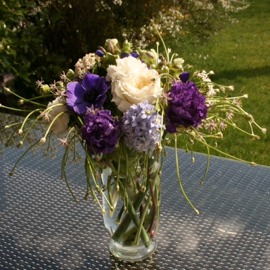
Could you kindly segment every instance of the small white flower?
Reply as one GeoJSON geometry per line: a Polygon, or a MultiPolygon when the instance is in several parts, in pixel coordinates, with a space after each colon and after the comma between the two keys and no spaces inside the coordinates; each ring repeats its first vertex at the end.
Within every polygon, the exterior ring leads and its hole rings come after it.
{"type": "Polygon", "coordinates": [[[173,66],[177,67],[179,69],[183,69],[184,59],[182,58],[177,58],[173,59],[173,66]]]}
{"type": "Polygon", "coordinates": [[[219,90],[214,88],[214,84],[213,83],[209,83],[207,84],[208,86],[208,92],[205,94],[209,97],[212,97],[216,95],[219,91],[219,90]]]}
{"type": "Polygon", "coordinates": [[[133,104],[137,104],[147,100],[151,105],[155,102],[157,98],[162,92],[159,74],[156,70],[150,69],[143,63],[139,60],[131,56],[125,58],[116,60],[117,64],[116,66],[114,65],[109,66],[107,70],[107,79],[112,81],[112,93],[113,97],[112,101],[116,103],[117,106],[120,111],[124,112],[133,104]]]}

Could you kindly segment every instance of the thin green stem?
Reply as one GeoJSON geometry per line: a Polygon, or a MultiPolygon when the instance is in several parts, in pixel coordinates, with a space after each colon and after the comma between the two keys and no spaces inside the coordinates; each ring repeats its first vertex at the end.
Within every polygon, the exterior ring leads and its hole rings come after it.
{"type": "Polygon", "coordinates": [[[128,214],[137,228],[137,230],[141,230],[140,236],[145,246],[148,247],[150,243],[149,235],[147,233],[145,229],[142,225],[142,223],[140,227],[140,221],[137,215],[137,210],[134,209],[133,205],[130,200],[128,200],[127,205],[128,214]]]}
{"type": "Polygon", "coordinates": [[[242,162],[252,165],[256,165],[256,163],[252,162],[242,159],[236,157],[225,152],[224,152],[217,148],[212,146],[209,144],[205,142],[205,143],[201,141],[201,137],[200,139],[195,137],[194,138],[195,140],[203,144],[203,145],[207,145],[210,149],[214,150],[219,153],[229,158],[242,162]]]}
{"type": "Polygon", "coordinates": [[[207,149],[207,162],[205,172],[203,177],[201,181],[200,182],[201,185],[203,185],[208,174],[210,166],[210,158],[211,158],[210,154],[210,150],[208,145],[205,145],[207,149]]]}
{"type": "Polygon", "coordinates": [[[65,113],[67,112],[59,112],[61,113],[57,114],[51,122],[48,128],[47,129],[46,133],[45,134],[42,139],[45,141],[46,141],[46,136],[47,138],[48,134],[50,131],[53,125],[59,117],[60,117],[65,113]]]}
{"type": "Polygon", "coordinates": [[[136,246],[139,242],[140,237],[142,232],[143,224],[145,220],[151,200],[151,196],[149,196],[147,201],[144,207],[143,213],[142,213],[139,224],[135,239],[134,242],[136,246]]]}
{"type": "MultiPolygon", "coordinates": [[[[94,190],[92,187],[90,180],[90,175],[91,174],[93,180],[95,184],[95,187],[97,187],[96,177],[94,171],[94,167],[91,161],[91,159],[85,147],[84,149],[86,152],[86,162],[87,166],[86,168],[88,172],[88,175],[87,179],[88,183],[88,187],[90,188],[94,200],[98,205],[103,213],[105,211],[94,190]],[[89,171],[90,173],[89,175],[89,171]]],[[[102,189],[98,189],[99,192],[102,189]]],[[[102,191],[102,195],[105,196],[103,193],[102,191]]]]}
{"type": "Polygon", "coordinates": [[[41,111],[41,109],[37,109],[35,110],[34,110],[31,112],[25,117],[23,122],[20,128],[21,132],[22,131],[27,121],[31,115],[37,112],[41,111]]]}
{"type": "Polygon", "coordinates": [[[175,158],[176,168],[177,176],[180,188],[182,193],[190,206],[194,211],[197,214],[199,214],[199,210],[196,208],[195,207],[190,200],[185,191],[182,183],[180,172],[180,170],[178,158],[177,137],[176,133],[175,136],[175,158]]]}
{"type": "Polygon", "coordinates": [[[19,98],[20,99],[21,99],[25,102],[26,102],[36,105],[43,107],[47,107],[48,106],[41,103],[34,102],[33,100],[27,99],[17,94],[9,89],[8,88],[7,92],[19,98]]]}
{"type": "Polygon", "coordinates": [[[152,235],[153,233],[153,229],[155,222],[158,218],[159,207],[158,203],[159,197],[159,188],[156,188],[156,184],[157,179],[159,182],[159,178],[158,174],[157,174],[154,179],[154,186],[151,180],[150,185],[150,193],[152,201],[152,211],[153,209],[152,217],[149,228],[148,229],[149,234],[152,235]],[[157,193],[158,191],[158,195],[157,193]]]}
{"type": "MultiPolygon", "coordinates": [[[[123,235],[127,230],[131,222],[131,218],[130,215],[126,214],[119,225],[115,231],[112,236],[112,238],[114,241],[119,242],[123,235]]],[[[145,197],[146,193],[144,192],[139,192],[136,197],[133,204],[134,211],[136,212],[139,208],[142,202],[145,197]]]]}
{"type": "Polygon", "coordinates": [[[9,144],[11,141],[14,135],[17,131],[18,130],[14,130],[11,134],[7,141],[6,140],[5,146],[9,146],[9,144]]]}
{"type": "MultiPolygon", "coordinates": [[[[3,128],[7,129],[10,128],[14,126],[20,125],[23,123],[21,122],[15,122],[17,123],[13,123],[9,125],[7,125],[3,128]]],[[[15,132],[16,132],[16,131],[15,130],[15,132]]]]}
{"type": "Polygon", "coordinates": [[[15,108],[6,106],[0,103],[0,108],[8,109],[8,110],[20,112],[30,112],[33,110],[28,110],[15,108]]]}
{"type": "Polygon", "coordinates": [[[46,98],[48,97],[52,97],[55,95],[51,94],[46,94],[48,95],[45,95],[34,97],[27,100],[30,101],[46,98]]]}
{"type": "Polygon", "coordinates": [[[18,164],[26,155],[30,150],[38,144],[40,140],[38,140],[34,143],[25,151],[24,152],[16,162],[9,174],[12,175],[13,175],[15,169],[18,164]]]}
{"type": "Polygon", "coordinates": [[[36,120],[32,122],[31,125],[24,134],[23,138],[22,139],[21,141],[20,139],[20,145],[23,145],[24,141],[27,137],[30,132],[35,124],[35,122],[38,120],[36,120]]]}
{"type": "Polygon", "coordinates": [[[105,211],[95,192],[93,188],[92,187],[90,180],[90,173],[92,176],[92,178],[95,178],[94,174],[93,176],[93,171],[92,167],[91,162],[89,159],[89,157],[87,157],[86,160],[86,165],[87,179],[87,183],[88,189],[90,189],[92,195],[94,200],[98,205],[102,212],[103,213],[105,213],[105,211]]]}
{"type": "Polygon", "coordinates": [[[169,53],[165,43],[162,37],[157,29],[156,30],[156,31],[162,43],[163,47],[165,51],[166,57],[166,59],[169,63],[170,60],[169,53]]]}
{"type": "Polygon", "coordinates": [[[64,154],[62,158],[61,167],[61,174],[62,180],[63,178],[69,191],[72,196],[74,201],[77,202],[78,202],[78,201],[68,181],[66,173],[66,169],[69,153],[69,148],[66,148],[64,154]]]}

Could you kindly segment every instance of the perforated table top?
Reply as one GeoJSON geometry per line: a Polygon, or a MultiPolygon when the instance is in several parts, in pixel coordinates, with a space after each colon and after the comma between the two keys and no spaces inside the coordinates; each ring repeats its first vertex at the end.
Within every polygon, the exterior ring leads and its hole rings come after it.
{"type": "MultiPolygon", "coordinates": [[[[9,178],[8,174],[21,152],[19,149],[8,148],[0,159],[0,269],[137,269],[165,269],[192,269],[196,270],[227,269],[237,270],[244,269],[270,270],[270,167],[262,166],[251,166],[225,159],[212,157],[210,170],[204,186],[200,186],[199,182],[204,172],[207,156],[197,154],[195,163],[191,163],[191,156],[179,150],[182,177],[186,191],[201,213],[197,215],[190,209],[180,192],[176,176],[173,149],[168,149],[169,156],[166,160],[162,177],[162,195],[161,222],[158,237],[158,249],[150,259],[136,263],[127,263],[116,261],[108,251],[109,238],[103,225],[102,216],[97,206],[90,201],[74,203],[63,181],[59,177],[60,155],[53,159],[43,156],[42,152],[31,154],[19,164],[14,176],[9,178]]],[[[84,184],[83,161],[70,166],[69,175],[73,188],[79,198],[83,198],[85,190],[84,184]]]]}

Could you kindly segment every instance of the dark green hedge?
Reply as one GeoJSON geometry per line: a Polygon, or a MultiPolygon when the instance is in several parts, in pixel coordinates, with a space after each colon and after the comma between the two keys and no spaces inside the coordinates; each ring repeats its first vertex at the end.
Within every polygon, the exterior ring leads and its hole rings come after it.
{"type": "MultiPolygon", "coordinates": [[[[169,0],[165,1],[151,0],[122,0],[120,6],[116,0],[65,0],[52,0],[48,1],[38,0],[0,0],[0,72],[10,72],[16,76],[15,89],[27,96],[35,95],[35,81],[42,78],[45,82],[52,82],[59,77],[61,71],[73,66],[77,59],[83,57],[85,53],[95,51],[98,45],[103,45],[107,38],[117,38],[123,40],[123,32],[127,32],[128,36],[135,40],[141,38],[140,28],[148,23],[152,19],[167,13],[170,17],[170,8],[176,8],[184,15],[184,19],[175,18],[175,25],[181,26],[181,31],[173,41],[175,43],[189,40],[191,36],[201,39],[205,38],[215,31],[228,20],[227,14],[217,1],[213,0],[203,1],[214,5],[214,10],[208,10],[203,7],[198,7],[187,0],[169,0]]],[[[165,28],[162,34],[168,39],[165,28]]]]}

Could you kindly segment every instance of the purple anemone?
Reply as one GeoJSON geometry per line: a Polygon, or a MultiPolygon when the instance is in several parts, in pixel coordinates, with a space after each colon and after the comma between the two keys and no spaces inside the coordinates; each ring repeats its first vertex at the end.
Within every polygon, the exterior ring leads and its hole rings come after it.
{"type": "Polygon", "coordinates": [[[79,115],[83,115],[86,113],[87,109],[91,107],[96,108],[101,108],[106,100],[106,93],[110,87],[110,83],[106,81],[106,79],[95,74],[87,73],[81,82],[69,82],[67,85],[66,95],[67,107],[79,115]]]}

